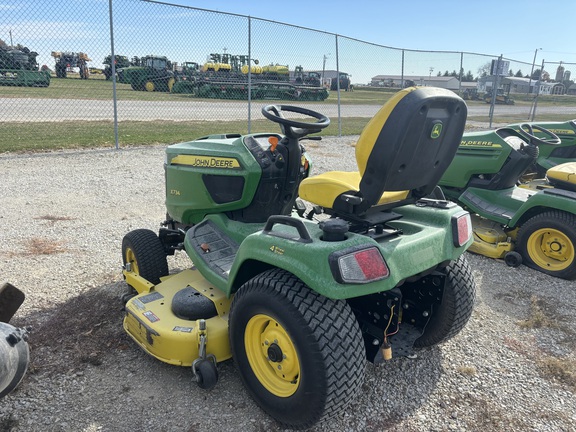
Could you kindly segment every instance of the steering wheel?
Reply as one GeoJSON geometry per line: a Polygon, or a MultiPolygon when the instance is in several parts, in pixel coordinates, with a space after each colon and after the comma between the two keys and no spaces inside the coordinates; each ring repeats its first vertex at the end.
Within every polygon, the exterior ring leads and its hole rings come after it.
{"type": "Polygon", "coordinates": [[[287,105],[268,105],[262,108],[262,114],[268,119],[281,125],[285,135],[292,138],[299,138],[309,134],[318,132],[330,125],[330,119],[326,116],[322,114],[302,107],[287,105]],[[282,112],[291,112],[301,114],[318,120],[313,123],[302,121],[298,121],[284,118],[282,112]]]}
{"type": "Polygon", "coordinates": [[[521,132],[529,138],[530,144],[538,146],[542,144],[547,145],[556,145],[561,144],[561,140],[556,134],[549,130],[537,125],[532,125],[529,123],[522,123],[519,127],[521,132]],[[535,130],[546,136],[542,138],[537,136],[536,136],[534,132],[535,130]]]}

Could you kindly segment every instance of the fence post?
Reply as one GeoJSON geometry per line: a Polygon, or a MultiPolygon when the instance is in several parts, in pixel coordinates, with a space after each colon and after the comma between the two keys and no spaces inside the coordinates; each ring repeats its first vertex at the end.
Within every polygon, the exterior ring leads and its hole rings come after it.
{"type": "Polygon", "coordinates": [[[459,81],[459,85],[458,92],[460,96],[461,94],[461,87],[463,71],[463,52],[461,52],[460,59],[460,66],[459,81]]]}
{"type": "Polygon", "coordinates": [[[112,4],[112,0],[109,0],[109,11],[110,33],[111,55],[111,70],[112,76],[113,98],[114,124],[115,146],[116,150],[120,149],[119,148],[118,127],[117,98],[116,85],[115,53],[114,48],[113,16],[112,4]]]}
{"type": "Polygon", "coordinates": [[[248,16],[248,126],[247,124],[248,134],[252,133],[251,132],[251,93],[252,89],[251,76],[251,66],[252,62],[251,47],[251,18],[252,17],[248,16]]]}
{"type": "Polygon", "coordinates": [[[542,79],[542,74],[544,70],[545,62],[543,58],[540,73],[540,77],[539,79],[536,83],[538,87],[537,90],[536,97],[535,97],[533,106],[532,115],[530,121],[534,121],[535,116],[538,103],[538,101],[540,90],[542,79]]]}
{"type": "Polygon", "coordinates": [[[498,58],[496,66],[496,74],[491,75],[494,77],[492,88],[492,95],[490,108],[489,115],[489,127],[492,128],[492,124],[494,109],[496,101],[497,92],[499,84],[499,74],[500,66],[502,59],[502,53],[498,58]]]}
{"type": "Polygon", "coordinates": [[[401,64],[401,88],[403,89],[405,85],[404,84],[404,75],[405,57],[405,51],[406,50],[402,49],[402,54],[401,59],[402,57],[401,64]]]}
{"type": "Polygon", "coordinates": [[[336,66],[337,74],[336,81],[337,79],[337,95],[338,117],[338,136],[341,137],[342,135],[341,114],[340,91],[340,77],[339,60],[338,39],[338,35],[336,33],[335,38],[336,66]]]}

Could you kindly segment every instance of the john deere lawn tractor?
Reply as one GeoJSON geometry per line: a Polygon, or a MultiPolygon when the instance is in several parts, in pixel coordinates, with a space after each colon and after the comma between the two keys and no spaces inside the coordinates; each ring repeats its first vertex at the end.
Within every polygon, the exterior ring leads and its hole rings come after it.
{"type": "Polygon", "coordinates": [[[366,126],[356,145],[357,172],[331,172],[309,177],[309,159],[300,141],[330,125],[327,116],[296,106],[270,105],[262,109],[263,116],[280,125],[282,133],[234,134],[212,135],[167,147],[165,161],[167,217],[158,233],[145,229],[130,231],[122,241],[124,275],[131,289],[125,296],[124,330],[149,354],[169,364],[190,367],[199,386],[209,388],[217,383],[217,363],[233,358],[247,391],[259,405],[282,425],[301,429],[339,413],[361,388],[366,360],[379,365],[393,357],[411,355],[420,348],[434,346],[456,335],[465,325],[472,313],[475,285],[463,253],[472,241],[470,215],[455,204],[445,201],[435,186],[458,148],[468,112],[463,100],[450,91],[432,88],[408,88],[397,93],[366,126]],[[194,264],[188,269],[170,275],[166,256],[184,250],[194,264]]]}
{"type": "Polygon", "coordinates": [[[469,250],[493,258],[504,258],[509,265],[516,266],[522,263],[550,275],[566,279],[576,279],[576,162],[570,162],[554,166],[546,171],[546,179],[529,184],[521,183],[527,170],[537,163],[540,147],[560,145],[561,139],[551,131],[535,125],[525,124],[516,127],[506,127],[491,131],[466,133],[452,163],[441,179],[440,184],[446,196],[473,212],[474,242],[469,250]]]}
{"type": "Polygon", "coordinates": [[[524,131],[542,139],[538,146],[539,152],[538,157],[534,165],[528,169],[529,173],[533,173],[535,178],[540,179],[544,178],[548,169],[567,162],[576,162],[576,119],[562,122],[558,121],[543,122],[521,123],[508,125],[517,130],[524,128],[524,131]],[[549,135],[547,131],[554,133],[560,140],[559,144],[556,140],[549,142],[549,135]]]}

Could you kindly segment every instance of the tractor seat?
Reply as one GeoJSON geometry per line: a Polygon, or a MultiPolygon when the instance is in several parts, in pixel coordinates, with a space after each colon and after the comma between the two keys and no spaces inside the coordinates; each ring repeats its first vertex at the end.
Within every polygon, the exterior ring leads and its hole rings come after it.
{"type": "Polygon", "coordinates": [[[574,191],[576,191],[576,162],[568,162],[566,163],[560,164],[547,170],[546,175],[547,180],[551,185],[560,189],[564,189],[574,191]]]}
{"type": "MultiPolygon", "coordinates": [[[[321,206],[325,208],[332,208],[336,198],[344,194],[348,194],[352,191],[359,191],[361,176],[359,172],[342,172],[332,171],[306,179],[306,183],[303,189],[301,184],[299,193],[302,198],[321,206]],[[323,193],[318,195],[313,192],[323,191],[323,193]],[[301,195],[304,191],[305,196],[301,195]]],[[[407,198],[409,191],[384,192],[378,201],[377,205],[387,204],[403,200],[407,198]]]]}
{"type": "Polygon", "coordinates": [[[323,207],[327,212],[350,218],[362,218],[365,214],[385,210],[410,203],[431,193],[454,157],[460,143],[466,121],[467,109],[463,100],[450,90],[431,87],[412,87],[400,91],[393,96],[366,125],[357,142],[355,152],[358,172],[333,171],[306,178],[300,184],[299,195],[302,199],[323,207]]]}

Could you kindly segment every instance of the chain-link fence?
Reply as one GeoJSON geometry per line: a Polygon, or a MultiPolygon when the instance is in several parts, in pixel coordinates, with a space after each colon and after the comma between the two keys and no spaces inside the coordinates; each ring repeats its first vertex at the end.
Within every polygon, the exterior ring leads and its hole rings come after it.
{"type": "Polygon", "coordinates": [[[388,47],[326,32],[245,16],[150,1],[134,0],[35,3],[7,0],[0,7],[0,122],[0,149],[7,152],[21,149],[128,145],[185,141],[205,134],[226,132],[243,133],[271,129],[260,113],[263,105],[277,102],[303,105],[332,117],[332,124],[325,134],[358,134],[369,119],[394,92],[409,85],[448,87],[469,101],[469,120],[488,125],[543,118],[569,119],[576,117],[576,89],[569,75],[574,63],[544,62],[536,49],[533,64],[491,55],[444,51],[428,52],[388,47]],[[499,69],[500,75],[494,75],[494,61],[499,69]]]}

